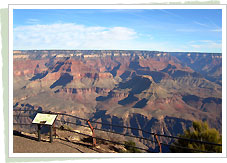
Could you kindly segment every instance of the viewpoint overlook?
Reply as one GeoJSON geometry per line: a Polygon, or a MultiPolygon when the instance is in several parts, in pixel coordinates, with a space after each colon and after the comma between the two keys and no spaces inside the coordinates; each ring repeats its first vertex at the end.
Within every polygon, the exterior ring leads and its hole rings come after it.
{"type": "MultiPolygon", "coordinates": [[[[14,93],[13,97],[14,109],[40,109],[44,111],[49,111],[65,113],[99,122],[138,128],[151,132],[170,135],[182,134],[184,130],[192,126],[192,122],[196,120],[207,121],[210,126],[217,129],[220,133],[222,130],[222,53],[173,52],[148,51],[128,50],[15,50],[13,56],[13,89],[14,93]]],[[[145,134],[137,131],[130,131],[131,135],[147,137],[145,134]]],[[[120,133],[125,133],[129,131],[117,128],[111,128],[120,133]]],[[[144,146],[148,144],[148,141],[143,141],[144,146]]],[[[102,128],[108,129],[108,126],[99,126],[102,128]]]]}

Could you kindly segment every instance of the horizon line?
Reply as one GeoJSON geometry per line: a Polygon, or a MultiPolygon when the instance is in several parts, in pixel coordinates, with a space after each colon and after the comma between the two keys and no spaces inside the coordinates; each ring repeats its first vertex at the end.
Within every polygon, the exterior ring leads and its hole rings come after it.
{"type": "Polygon", "coordinates": [[[101,50],[95,49],[94,50],[88,49],[82,49],[84,50],[78,49],[38,49],[20,50],[17,49],[12,51],[140,51],[155,52],[159,52],[174,53],[211,53],[222,54],[222,52],[202,52],[190,51],[192,52],[188,51],[167,51],[151,50],[128,50],[130,49],[126,50],[122,50],[112,49],[113,50],[109,49],[99,49],[101,50]]]}

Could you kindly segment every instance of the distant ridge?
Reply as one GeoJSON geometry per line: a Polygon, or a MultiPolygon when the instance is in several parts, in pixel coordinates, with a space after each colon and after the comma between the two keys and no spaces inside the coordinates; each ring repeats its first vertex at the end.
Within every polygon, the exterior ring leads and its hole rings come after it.
{"type": "MultiPolygon", "coordinates": [[[[121,125],[139,128],[152,132],[173,135],[181,134],[186,129],[190,128],[192,121],[197,120],[208,121],[209,125],[221,132],[222,128],[222,53],[161,52],[156,51],[109,50],[30,50],[26,51],[14,51],[13,59],[14,87],[14,105],[20,108],[30,107],[26,104],[36,107],[39,107],[56,112],[62,112],[87,118],[92,120],[109,124],[121,125]]],[[[137,136],[142,136],[142,132],[130,131],[130,134],[137,136]]],[[[121,130],[115,127],[115,130],[124,133],[128,130],[121,130]]],[[[111,128],[103,124],[102,128],[107,129],[111,128]]],[[[143,142],[146,146],[150,142],[143,142]]],[[[151,139],[150,135],[146,135],[151,139]]]]}

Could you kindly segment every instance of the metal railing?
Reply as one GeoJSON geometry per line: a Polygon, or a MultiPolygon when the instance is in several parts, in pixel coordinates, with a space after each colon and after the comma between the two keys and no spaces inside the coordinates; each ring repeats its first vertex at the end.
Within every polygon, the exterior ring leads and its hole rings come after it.
{"type": "MultiPolygon", "coordinates": [[[[14,109],[13,111],[25,112],[44,113],[62,115],[60,116],[65,116],[76,119],[81,121],[85,121],[87,125],[86,125],[79,123],[72,122],[64,120],[61,120],[57,119],[56,122],[67,124],[77,125],[90,128],[92,132],[93,144],[94,147],[96,144],[96,139],[99,140],[110,142],[114,144],[124,145],[126,144],[110,140],[95,136],[95,130],[97,130],[111,133],[143,140],[150,141],[151,143],[155,143],[158,144],[159,150],[159,152],[162,152],[162,146],[165,146],[177,148],[188,150],[196,152],[209,153],[216,153],[213,151],[206,151],[179,146],[171,144],[164,143],[159,141],[158,137],[160,137],[181,140],[198,143],[203,144],[205,144],[215,146],[222,146],[222,144],[218,144],[211,142],[202,141],[179,137],[177,136],[173,136],[162,134],[155,133],[146,131],[142,129],[131,127],[118,125],[105,123],[99,122],[94,121],[83,118],[68,114],[64,113],[55,112],[47,111],[23,109],[14,109]],[[113,127],[117,127],[123,129],[127,129],[140,131],[147,134],[154,136],[154,140],[147,138],[144,137],[127,134],[121,133],[116,132],[111,130],[101,129],[97,127],[93,127],[92,124],[99,124],[113,127]]],[[[91,136],[89,135],[72,130],[61,128],[57,125],[55,128],[67,131],[72,132],[86,136],[91,136]]],[[[14,117],[27,117],[31,118],[32,116],[31,115],[27,115],[17,114],[18,115],[14,115],[14,117]]],[[[139,147],[133,146],[135,148],[146,151],[147,152],[153,152],[153,151],[139,147]]],[[[14,125],[31,125],[31,123],[14,123],[14,125]]],[[[129,146],[130,148],[130,145],[126,145],[129,146]]]]}

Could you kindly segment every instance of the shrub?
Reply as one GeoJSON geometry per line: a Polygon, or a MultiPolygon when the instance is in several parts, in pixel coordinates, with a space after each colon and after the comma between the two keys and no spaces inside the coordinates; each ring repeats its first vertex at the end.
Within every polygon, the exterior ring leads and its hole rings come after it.
{"type": "Polygon", "coordinates": [[[64,125],[59,128],[62,129],[73,131],[73,128],[71,126],[64,124],[64,125]]]}
{"type": "Polygon", "coordinates": [[[136,145],[135,142],[134,142],[130,140],[129,141],[125,141],[124,146],[126,150],[127,151],[122,151],[120,152],[133,153],[141,153],[141,152],[137,147],[136,149],[136,145]]]}
{"type": "MultiPolygon", "coordinates": [[[[220,144],[222,143],[222,137],[217,130],[213,128],[209,128],[207,122],[195,121],[193,124],[192,129],[191,129],[184,131],[184,134],[180,135],[179,136],[179,137],[184,138],[209,142],[220,144]]],[[[171,146],[170,149],[171,152],[182,153],[190,153],[197,152],[198,154],[198,151],[190,150],[190,149],[194,149],[198,150],[205,151],[220,153],[222,152],[222,147],[203,143],[196,142],[192,142],[184,140],[178,139],[178,141],[174,142],[173,145],[189,148],[191,148],[189,149],[184,149],[171,146]]]]}

